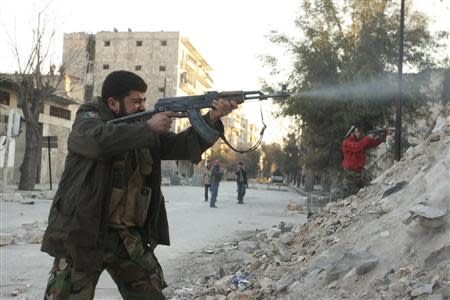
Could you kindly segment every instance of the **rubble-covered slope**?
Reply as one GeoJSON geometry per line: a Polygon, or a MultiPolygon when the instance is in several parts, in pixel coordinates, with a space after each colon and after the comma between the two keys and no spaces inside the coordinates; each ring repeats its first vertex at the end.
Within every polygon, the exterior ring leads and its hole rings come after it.
{"type": "MultiPolygon", "coordinates": [[[[248,240],[236,242],[233,247],[226,245],[227,250],[213,251],[208,261],[210,270],[216,268],[217,272],[205,276],[195,272],[178,285],[178,289],[169,293],[176,299],[401,299],[450,299],[450,117],[421,144],[408,150],[400,161],[386,171],[358,194],[336,202],[331,202],[319,213],[312,216],[306,224],[300,225],[285,224],[251,235],[248,240]]],[[[202,258],[192,259],[192,270],[201,269],[202,258]]]]}

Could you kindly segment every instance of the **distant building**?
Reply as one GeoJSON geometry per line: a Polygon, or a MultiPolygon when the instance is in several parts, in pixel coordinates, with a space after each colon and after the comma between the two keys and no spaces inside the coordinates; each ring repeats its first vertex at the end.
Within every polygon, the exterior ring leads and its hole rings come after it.
{"type": "MultiPolygon", "coordinates": [[[[44,106],[39,116],[40,131],[43,136],[49,136],[56,137],[57,143],[57,147],[51,148],[52,182],[59,182],[63,171],[65,159],[67,152],[67,140],[79,103],[68,97],[56,95],[53,95],[47,99],[44,99],[44,106]]],[[[6,127],[9,109],[14,109],[20,112],[23,117],[21,110],[18,106],[18,92],[10,74],[0,74],[0,134],[2,144],[6,133],[6,127]]],[[[25,149],[25,123],[22,121],[22,133],[10,143],[8,165],[8,183],[18,183],[20,178],[20,167],[23,160],[25,149]]],[[[43,143],[42,154],[42,158],[40,164],[40,175],[37,179],[37,183],[49,183],[48,150],[43,143]]],[[[0,149],[0,168],[3,167],[4,149],[0,149]]]]}
{"type": "MultiPolygon", "coordinates": [[[[257,130],[256,126],[248,121],[243,115],[240,109],[234,111],[222,119],[225,129],[225,136],[230,143],[232,145],[236,148],[241,149],[247,149],[255,144],[259,137],[256,132],[257,130]]],[[[221,141],[220,148],[223,149],[229,147],[222,142],[221,141]]]]}
{"type": "MultiPolygon", "coordinates": [[[[104,31],[94,34],[82,33],[68,33],[64,34],[63,58],[64,64],[68,66],[65,71],[74,80],[83,82],[77,92],[86,102],[101,94],[101,85],[107,75],[114,70],[127,70],[137,73],[145,80],[148,85],[147,97],[148,101],[147,105],[150,109],[157,99],[164,97],[201,94],[212,89],[213,81],[209,74],[212,68],[186,37],[181,37],[179,32],[133,32],[129,29],[126,33],[115,30],[111,32],[104,31]]],[[[190,177],[193,173],[192,163],[180,161],[175,165],[166,164],[163,168],[163,176],[170,176],[176,173],[181,176],[190,177]]],[[[176,123],[173,129],[177,132],[187,127],[188,121],[182,120],[176,123]]]]}

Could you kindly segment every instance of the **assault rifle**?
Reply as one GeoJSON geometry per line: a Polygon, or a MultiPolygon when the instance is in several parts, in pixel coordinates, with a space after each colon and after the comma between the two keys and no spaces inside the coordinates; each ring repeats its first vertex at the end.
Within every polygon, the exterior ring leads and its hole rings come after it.
{"type": "Polygon", "coordinates": [[[378,129],[370,130],[367,132],[367,134],[371,134],[378,138],[383,138],[387,136],[389,134],[396,131],[395,130],[394,128],[380,128],[382,129],[378,129]]]}
{"type": "Polygon", "coordinates": [[[184,96],[161,98],[155,104],[153,110],[138,113],[109,121],[113,123],[132,122],[139,120],[148,120],[155,114],[160,112],[169,111],[181,113],[183,117],[188,117],[192,126],[199,135],[206,141],[213,144],[220,136],[230,148],[237,152],[243,153],[254,150],[258,147],[261,142],[266,126],[263,120],[263,128],[260,133],[260,139],[255,145],[246,150],[237,150],[226,140],[225,136],[215,129],[211,127],[205,119],[201,116],[200,109],[208,108],[212,108],[212,101],[222,99],[230,101],[234,101],[239,104],[249,100],[264,100],[276,98],[287,99],[290,95],[286,90],[286,85],[283,85],[280,92],[269,94],[265,94],[259,90],[255,91],[225,91],[221,92],[213,91],[208,92],[202,95],[184,96]]]}

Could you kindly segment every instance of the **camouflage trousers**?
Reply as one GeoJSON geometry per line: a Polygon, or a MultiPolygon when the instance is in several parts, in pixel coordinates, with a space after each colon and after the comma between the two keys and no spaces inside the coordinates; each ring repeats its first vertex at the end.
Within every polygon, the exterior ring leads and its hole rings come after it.
{"type": "Polygon", "coordinates": [[[350,170],[344,170],[343,187],[343,198],[349,197],[349,196],[357,194],[360,189],[364,187],[369,185],[371,180],[369,176],[363,171],[359,172],[355,172],[350,170]]]}
{"type": "Polygon", "coordinates": [[[105,268],[116,284],[123,299],[128,300],[150,300],[166,299],[161,291],[168,285],[166,285],[161,267],[151,249],[144,246],[141,236],[137,231],[127,231],[125,240],[121,233],[115,230],[109,230],[105,245],[105,249],[103,263],[103,269],[98,271],[89,273],[76,271],[72,266],[69,259],[55,259],[53,267],[50,273],[45,295],[43,300],[87,300],[94,299],[95,290],[99,277],[105,268]]]}

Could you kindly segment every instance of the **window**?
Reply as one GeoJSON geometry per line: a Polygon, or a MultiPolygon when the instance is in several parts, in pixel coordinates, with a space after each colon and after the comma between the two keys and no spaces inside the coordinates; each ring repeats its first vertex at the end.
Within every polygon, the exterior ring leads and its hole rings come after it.
{"type": "Polygon", "coordinates": [[[159,71],[163,71],[161,72],[166,71],[166,66],[159,66],[159,71]]]}
{"type": "Polygon", "coordinates": [[[105,41],[104,44],[105,47],[109,47],[111,44],[111,42],[109,41],[105,41]]]}
{"type": "Polygon", "coordinates": [[[103,69],[105,70],[109,69],[109,64],[103,64],[103,69]]]}
{"type": "Polygon", "coordinates": [[[167,46],[167,40],[161,40],[161,46],[167,46]]]}
{"type": "Polygon", "coordinates": [[[136,41],[136,45],[137,47],[141,47],[143,44],[143,42],[141,41],[136,41]]]}
{"type": "Polygon", "coordinates": [[[50,115],[56,117],[65,119],[70,120],[71,120],[71,113],[69,110],[54,106],[50,106],[50,115]]]}
{"type": "Polygon", "coordinates": [[[142,69],[142,66],[140,65],[136,65],[135,68],[135,70],[139,70],[138,71],[142,69]]]}
{"type": "Polygon", "coordinates": [[[8,92],[2,91],[0,89],[0,104],[8,105],[9,107],[10,103],[10,94],[8,92]]]}
{"type": "Polygon", "coordinates": [[[164,87],[159,87],[158,90],[160,93],[164,93],[165,89],[164,87]]]}

